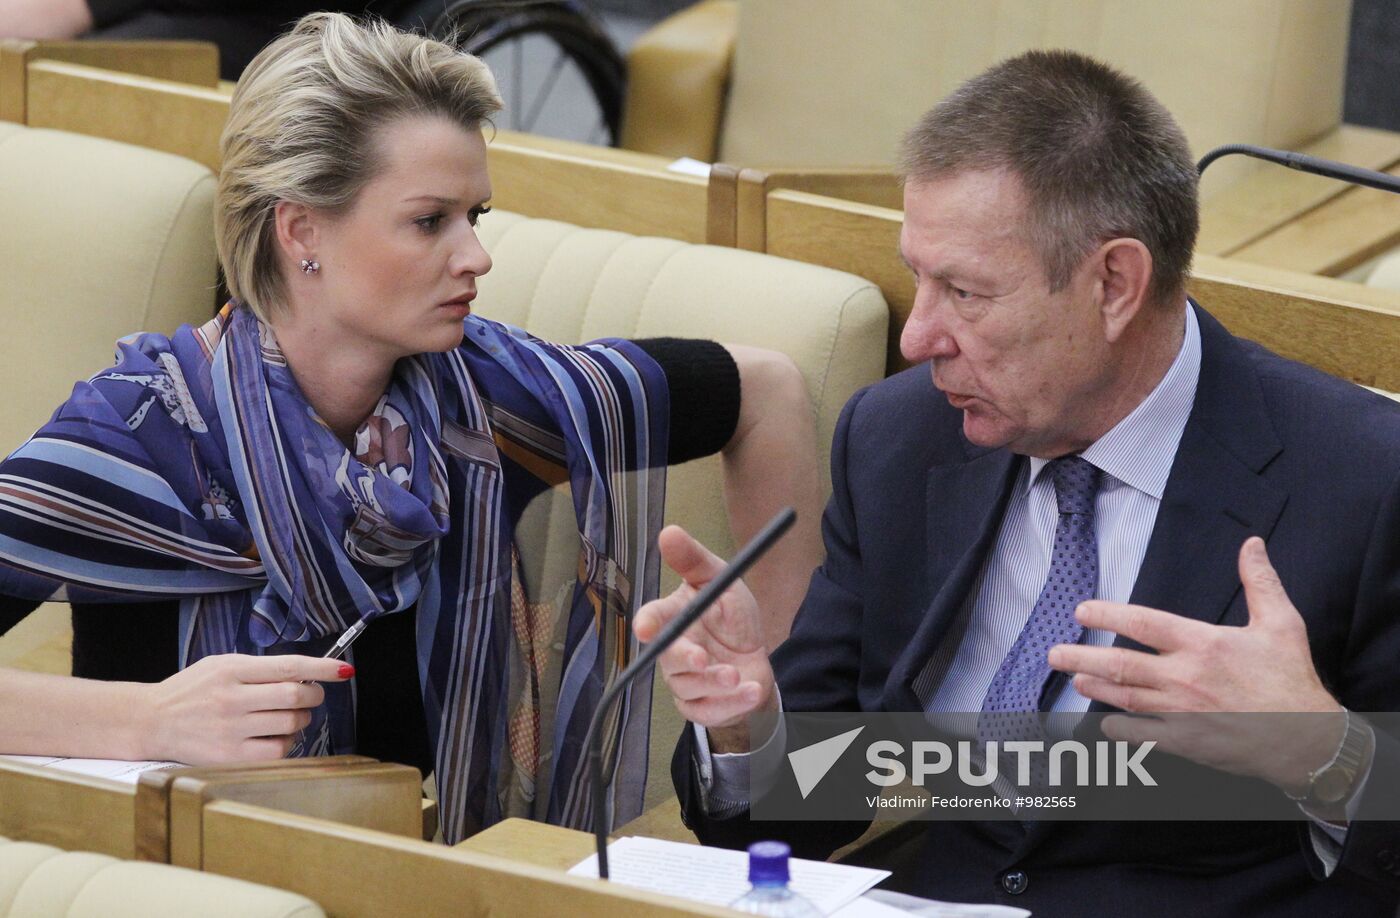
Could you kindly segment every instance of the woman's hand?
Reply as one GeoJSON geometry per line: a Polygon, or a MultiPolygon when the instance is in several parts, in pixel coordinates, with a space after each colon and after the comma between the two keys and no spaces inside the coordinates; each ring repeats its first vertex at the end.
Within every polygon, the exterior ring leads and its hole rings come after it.
{"type": "Polygon", "coordinates": [[[337,660],[294,655],[258,656],[229,654],[206,657],[160,683],[146,686],[145,701],[137,725],[142,739],[142,758],[177,761],[189,764],[221,764],[283,758],[291,748],[299,732],[309,724],[312,710],[323,702],[325,692],[317,682],[341,682],[353,676],[353,667],[337,660]]]}

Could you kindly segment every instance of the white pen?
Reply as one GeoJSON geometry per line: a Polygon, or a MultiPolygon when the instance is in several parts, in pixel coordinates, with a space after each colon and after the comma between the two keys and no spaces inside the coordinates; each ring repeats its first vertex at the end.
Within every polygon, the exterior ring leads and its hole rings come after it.
{"type": "Polygon", "coordinates": [[[323,656],[325,658],[338,659],[354,640],[366,629],[372,613],[364,616],[350,627],[323,656]]]}

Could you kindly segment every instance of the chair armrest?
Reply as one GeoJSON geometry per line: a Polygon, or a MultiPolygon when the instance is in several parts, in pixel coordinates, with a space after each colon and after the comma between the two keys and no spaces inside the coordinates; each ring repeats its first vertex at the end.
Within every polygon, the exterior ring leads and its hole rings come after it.
{"type": "Polygon", "coordinates": [[[628,93],[626,102],[621,147],[672,157],[689,156],[709,163],[715,159],[738,22],[737,0],[705,0],[664,20],[640,37],[628,55],[628,93]]]}
{"type": "Polygon", "coordinates": [[[186,40],[55,41],[36,41],[26,55],[27,62],[42,59],[83,65],[147,77],[168,80],[211,88],[218,84],[219,64],[219,49],[213,42],[186,40]]]}
{"type": "Polygon", "coordinates": [[[218,767],[188,768],[142,774],[137,790],[135,829],[138,858],[201,869],[203,808],[212,800],[234,800],[416,839],[421,838],[425,823],[422,801],[422,776],[415,767],[375,761],[363,756],[348,755],[279,760],[218,767]]]}

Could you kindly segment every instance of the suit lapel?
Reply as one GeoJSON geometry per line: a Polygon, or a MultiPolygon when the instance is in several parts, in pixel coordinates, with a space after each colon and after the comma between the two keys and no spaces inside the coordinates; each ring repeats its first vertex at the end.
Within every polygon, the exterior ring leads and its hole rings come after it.
{"type": "MultiPolygon", "coordinates": [[[[1268,538],[1286,502],[1286,495],[1269,486],[1198,425],[1189,423],[1167,484],[1149,545],[1130,599],[1132,603],[1160,609],[1212,624],[1219,623],[1241,587],[1237,562],[1240,547],[1247,537],[1257,534],[1268,538]]],[[[1142,649],[1140,645],[1121,637],[1114,644],[1142,649]]]]}
{"type": "Polygon", "coordinates": [[[912,686],[928,662],[971,589],[992,546],[1013,485],[1024,459],[1004,450],[983,450],[968,445],[969,461],[933,467],[929,472],[926,493],[926,576],[933,599],[913,637],[892,668],[882,698],[882,709],[893,711],[918,711],[923,706],[912,686]]]}
{"type": "MultiPolygon", "coordinates": [[[[1287,495],[1264,480],[1260,473],[1282,450],[1265,405],[1261,385],[1241,344],[1194,302],[1202,340],[1201,368],[1195,400],[1166,484],[1150,540],[1129,602],[1168,611],[1211,624],[1220,623],[1241,587],[1237,563],[1241,543],[1252,534],[1268,539],[1287,501],[1287,495]]],[[[1015,854],[1018,859],[1047,838],[1056,824],[1052,822],[1031,823],[1015,854]]],[[[1114,645],[1142,650],[1139,644],[1119,636],[1114,645]]],[[[1095,701],[1088,711],[1099,713],[1115,710],[1095,701]]]]}
{"type": "MultiPolygon", "coordinates": [[[[1266,481],[1260,473],[1283,450],[1267,412],[1261,385],[1245,349],[1208,314],[1196,307],[1202,338],[1202,363],[1195,402],[1167,482],[1150,541],[1129,601],[1211,623],[1219,623],[1240,588],[1237,563],[1241,543],[1251,535],[1269,536],[1286,503],[1287,494],[1266,481]]],[[[1120,638],[1118,646],[1139,646],[1120,638]]]]}

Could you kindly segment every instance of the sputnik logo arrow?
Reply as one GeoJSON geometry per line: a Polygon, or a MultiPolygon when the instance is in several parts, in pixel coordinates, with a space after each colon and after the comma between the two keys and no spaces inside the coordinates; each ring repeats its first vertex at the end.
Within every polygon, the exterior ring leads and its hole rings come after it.
{"type": "Polygon", "coordinates": [[[799,787],[801,795],[804,800],[835,764],[856,738],[866,728],[862,726],[789,753],[788,757],[799,787]]]}

